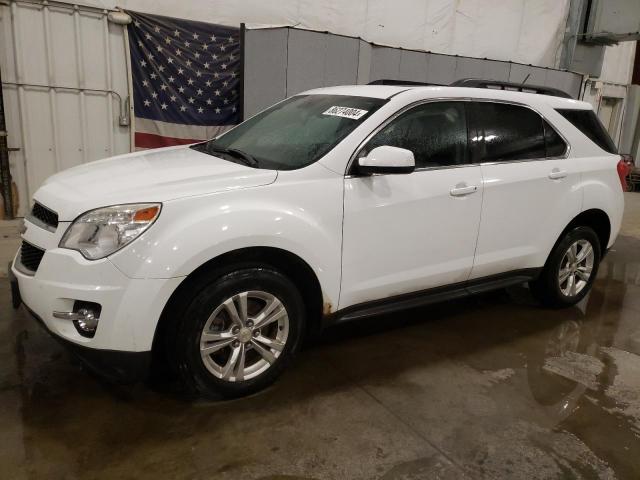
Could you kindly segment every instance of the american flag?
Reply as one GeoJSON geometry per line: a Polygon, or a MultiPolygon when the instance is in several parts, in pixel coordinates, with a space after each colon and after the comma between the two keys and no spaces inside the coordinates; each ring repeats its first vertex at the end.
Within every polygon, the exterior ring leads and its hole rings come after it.
{"type": "Polygon", "coordinates": [[[240,30],[236,28],[128,11],[133,20],[128,27],[132,74],[135,121],[135,149],[142,149],[191,143],[213,137],[240,121],[240,30]]]}

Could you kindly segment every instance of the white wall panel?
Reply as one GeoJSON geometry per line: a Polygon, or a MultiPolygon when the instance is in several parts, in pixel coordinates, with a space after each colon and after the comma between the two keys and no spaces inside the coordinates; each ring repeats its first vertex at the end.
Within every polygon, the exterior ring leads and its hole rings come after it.
{"type": "Polygon", "coordinates": [[[299,28],[336,33],[356,37],[381,45],[482,58],[490,58],[551,67],[555,67],[564,32],[570,0],[312,0],[193,0],[178,2],[171,0],[84,0],[109,8],[117,6],[134,10],[237,26],[243,21],[251,26],[295,26],[299,28]]]}
{"type": "Polygon", "coordinates": [[[10,153],[11,173],[18,187],[20,202],[20,216],[28,211],[31,195],[48,176],[60,170],[86,162],[129,151],[129,127],[119,125],[120,99],[126,99],[128,94],[123,27],[107,23],[106,11],[57,4],[49,5],[17,1],[0,5],[0,66],[2,74],[9,147],[21,149],[10,153]]]}

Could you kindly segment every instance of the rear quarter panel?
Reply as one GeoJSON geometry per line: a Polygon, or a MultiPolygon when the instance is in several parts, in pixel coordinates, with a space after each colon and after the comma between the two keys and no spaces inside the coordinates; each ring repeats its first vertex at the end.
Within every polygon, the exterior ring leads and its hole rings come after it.
{"type": "Polygon", "coordinates": [[[608,155],[580,158],[582,168],[583,210],[598,209],[603,210],[609,217],[611,224],[611,232],[607,248],[612,246],[620,230],[624,208],[624,196],[616,168],[620,157],[616,155],[608,155]]]}
{"type": "MultiPolygon", "coordinates": [[[[549,104],[539,106],[546,116],[568,141],[571,146],[570,157],[581,174],[581,179],[578,187],[582,192],[583,199],[581,211],[596,209],[602,210],[608,215],[611,225],[611,232],[608,244],[602,248],[610,247],[614,242],[620,230],[624,206],[624,197],[617,171],[617,164],[620,159],[619,155],[609,153],[599,147],[559,113],[549,104]]],[[[576,105],[558,105],[557,108],[584,108],[584,102],[572,101],[576,105]]]]}

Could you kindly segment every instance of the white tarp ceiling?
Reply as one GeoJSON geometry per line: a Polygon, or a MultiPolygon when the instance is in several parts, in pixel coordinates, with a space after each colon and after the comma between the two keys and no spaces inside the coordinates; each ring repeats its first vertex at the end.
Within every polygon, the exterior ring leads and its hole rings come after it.
{"type": "Polygon", "coordinates": [[[277,26],[286,25],[358,37],[379,44],[451,54],[512,61],[555,68],[560,50],[570,0],[304,0],[193,0],[178,2],[171,0],[88,0],[84,3],[109,8],[118,7],[145,12],[236,26],[243,21],[250,26],[277,26]]]}

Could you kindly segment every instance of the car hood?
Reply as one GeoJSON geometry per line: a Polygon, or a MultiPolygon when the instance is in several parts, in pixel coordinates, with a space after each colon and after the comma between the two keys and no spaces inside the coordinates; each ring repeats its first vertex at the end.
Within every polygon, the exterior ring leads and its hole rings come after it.
{"type": "Polygon", "coordinates": [[[277,171],[256,169],[193,150],[185,145],[122,155],[89,163],[66,170],[50,177],[34,195],[34,200],[57,212],[61,221],[70,221],[87,210],[104,206],[126,203],[161,202],[184,197],[201,195],[228,190],[252,187],[270,184],[277,178],[277,171]]]}

